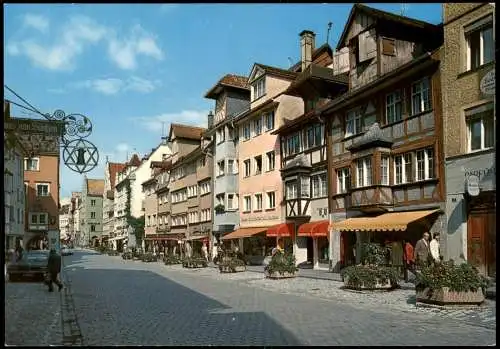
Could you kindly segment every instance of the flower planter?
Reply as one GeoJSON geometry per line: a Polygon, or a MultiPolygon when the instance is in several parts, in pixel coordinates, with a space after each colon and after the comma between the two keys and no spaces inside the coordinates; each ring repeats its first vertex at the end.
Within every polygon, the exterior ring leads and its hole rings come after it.
{"type": "Polygon", "coordinates": [[[233,267],[229,266],[220,266],[219,269],[221,273],[229,273],[242,272],[246,271],[246,267],[244,266],[237,266],[233,267]]]}
{"type": "Polygon", "coordinates": [[[207,267],[207,265],[203,263],[193,262],[189,262],[182,265],[184,266],[182,267],[187,268],[203,268],[207,267]]]}
{"type": "Polygon", "coordinates": [[[272,279],[279,279],[290,278],[294,278],[297,276],[296,273],[284,272],[282,273],[278,272],[274,272],[270,273],[266,272],[266,277],[272,279]]]}
{"type": "Polygon", "coordinates": [[[394,288],[394,284],[393,286],[388,278],[385,282],[381,282],[380,280],[377,281],[374,286],[366,286],[364,283],[360,286],[354,287],[356,286],[349,285],[349,278],[346,276],[344,279],[344,288],[348,289],[359,290],[389,290],[394,288]]]}
{"type": "Polygon", "coordinates": [[[443,287],[443,288],[432,290],[430,288],[426,288],[422,290],[418,290],[416,293],[416,301],[423,303],[439,305],[478,305],[484,302],[485,296],[481,288],[474,292],[472,291],[466,291],[460,292],[450,291],[448,287],[443,287]]]}

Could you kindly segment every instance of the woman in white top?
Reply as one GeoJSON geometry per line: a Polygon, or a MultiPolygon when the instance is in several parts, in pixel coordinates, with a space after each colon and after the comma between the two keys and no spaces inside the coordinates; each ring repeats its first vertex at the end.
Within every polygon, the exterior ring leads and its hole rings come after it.
{"type": "Polygon", "coordinates": [[[435,261],[440,261],[440,245],[439,241],[440,239],[440,235],[439,233],[435,233],[434,236],[429,245],[431,254],[435,261]]]}

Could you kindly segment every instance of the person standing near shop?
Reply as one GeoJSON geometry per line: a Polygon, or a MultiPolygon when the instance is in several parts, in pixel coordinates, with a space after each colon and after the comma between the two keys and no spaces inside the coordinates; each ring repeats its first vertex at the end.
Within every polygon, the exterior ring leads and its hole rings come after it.
{"type": "Polygon", "coordinates": [[[404,260],[404,279],[407,283],[409,279],[408,275],[408,271],[414,272],[415,261],[414,250],[412,244],[408,241],[403,240],[404,250],[403,258],[404,260]]]}
{"type": "Polygon", "coordinates": [[[429,239],[430,235],[428,232],[424,232],[423,237],[419,240],[417,242],[415,249],[416,261],[417,265],[422,264],[426,264],[430,253],[429,239]]]}
{"type": "Polygon", "coordinates": [[[430,252],[434,260],[438,262],[440,261],[440,234],[438,233],[434,233],[434,236],[429,245],[430,247],[430,252]]]}

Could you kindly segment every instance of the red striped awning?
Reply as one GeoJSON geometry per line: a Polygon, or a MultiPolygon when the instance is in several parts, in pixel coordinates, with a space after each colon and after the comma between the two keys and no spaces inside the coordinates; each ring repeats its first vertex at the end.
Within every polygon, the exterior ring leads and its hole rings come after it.
{"type": "Polygon", "coordinates": [[[276,225],[269,228],[268,229],[266,233],[267,238],[268,237],[290,237],[294,236],[294,223],[283,223],[276,225]]]}
{"type": "Polygon", "coordinates": [[[320,221],[316,221],[303,224],[299,227],[298,232],[298,236],[305,237],[328,237],[329,220],[322,220],[320,221]]]}

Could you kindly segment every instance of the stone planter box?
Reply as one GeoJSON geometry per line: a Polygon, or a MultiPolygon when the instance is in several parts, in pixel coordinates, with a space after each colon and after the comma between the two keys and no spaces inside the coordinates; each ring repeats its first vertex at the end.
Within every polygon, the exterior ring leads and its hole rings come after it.
{"type": "Polygon", "coordinates": [[[295,278],[297,275],[297,273],[293,273],[285,272],[282,274],[278,272],[276,272],[270,273],[266,272],[266,277],[272,279],[278,279],[291,278],[295,278]]]}
{"type": "Polygon", "coordinates": [[[246,271],[246,266],[237,266],[233,268],[232,268],[228,266],[220,266],[219,269],[221,273],[227,273],[242,272],[246,271]]]}
{"type": "Polygon", "coordinates": [[[481,288],[474,292],[471,291],[461,292],[450,291],[448,287],[444,287],[440,289],[434,290],[427,288],[423,290],[416,291],[416,301],[423,303],[441,305],[479,305],[483,303],[485,299],[485,296],[481,288]]]}
{"type": "Polygon", "coordinates": [[[369,287],[364,285],[364,284],[359,287],[354,287],[349,285],[348,282],[348,277],[344,277],[344,288],[348,289],[363,290],[389,290],[394,288],[395,287],[391,284],[390,280],[386,280],[386,282],[377,282],[374,287],[369,287]]]}
{"type": "Polygon", "coordinates": [[[183,267],[186,268],[203,268],[208,267],[202,263],[197,263],[189,262],[191,263],[184,264],[183,267]]]}

